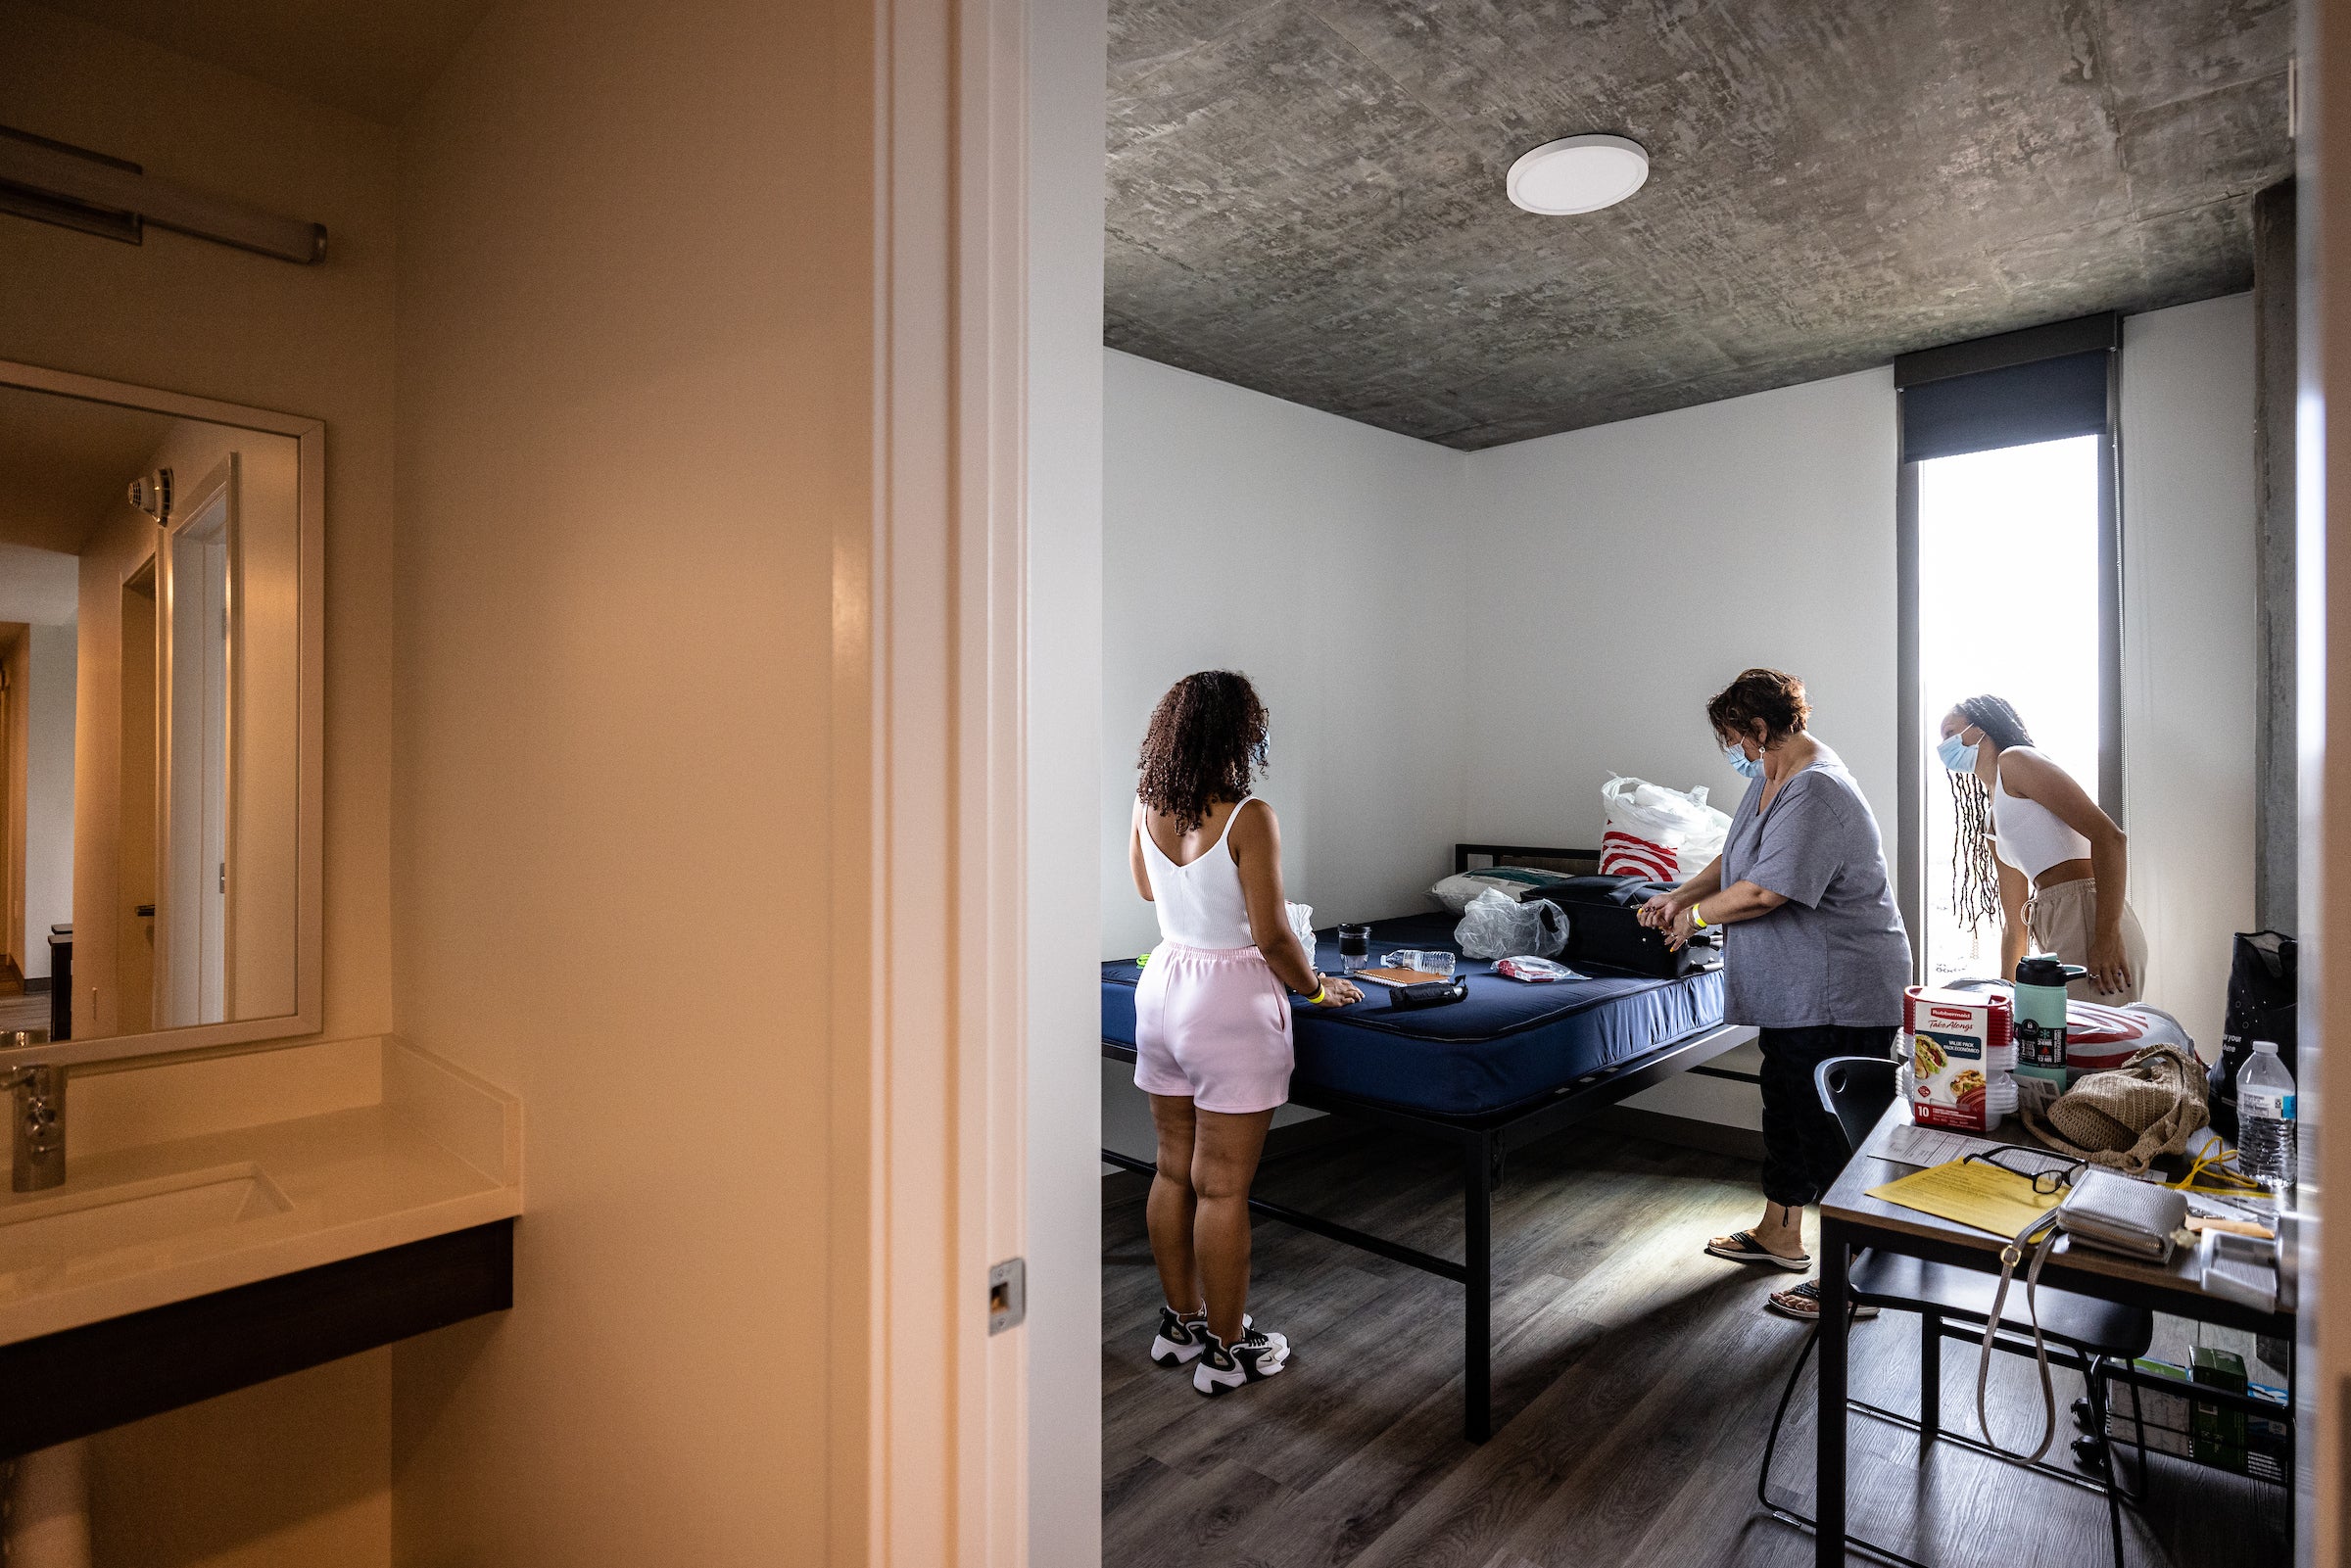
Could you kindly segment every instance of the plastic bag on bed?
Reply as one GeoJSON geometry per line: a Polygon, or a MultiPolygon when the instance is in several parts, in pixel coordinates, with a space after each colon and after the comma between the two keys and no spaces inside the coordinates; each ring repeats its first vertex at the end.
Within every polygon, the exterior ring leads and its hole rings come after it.
{"type": "Polygon", "coordinates": [[[1559,906],[1545,899],[1518,902],[1499,890],[1489,889],[1467,903],[1455,934],[1464,956],[1479,959],[1494,959],[1524,954],[1553,957],[1564,950],[1567,940],[1567,918],[1559,906]]]}

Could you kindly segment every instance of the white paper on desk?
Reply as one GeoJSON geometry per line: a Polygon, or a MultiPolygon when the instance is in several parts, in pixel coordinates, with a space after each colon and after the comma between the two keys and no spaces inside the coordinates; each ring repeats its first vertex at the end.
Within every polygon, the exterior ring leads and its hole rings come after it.
{"type": "Polygon", "coordinates": [[[2000,1147],[1995,1141],[1940,1128],[1915,1124],[1897,1125],[1892,1128],[1879,1157],[1895,1163],[1930,1167],[2000,1147]]]}
{"type": "Polygon", "coordinates": [[[2003,1151],[2001,1165],[2025,1175],[2069,1167],[2074,1162],[2053,1153],[1931,1126],[1895,1125],[1876,1157],[1895,1163],[1930,1167],[1992,1151],[2003,1151]]]}

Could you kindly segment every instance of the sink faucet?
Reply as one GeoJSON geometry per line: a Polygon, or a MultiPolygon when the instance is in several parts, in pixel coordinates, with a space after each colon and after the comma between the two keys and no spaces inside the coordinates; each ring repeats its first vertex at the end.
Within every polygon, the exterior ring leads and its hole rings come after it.
{"type": "MultiPolygon", "coordinates": [[[[0,1070],[0,1089],[12,1091],[11,1140],[12,1160],[12,1190],[21,1194],[60,1186],[66,1178],[66,1069],[42,1064],[29,1064],[0,1070]]],[[[0,1048],[47,1043],[45,1030],[0,1031],[0,1048]]]]}

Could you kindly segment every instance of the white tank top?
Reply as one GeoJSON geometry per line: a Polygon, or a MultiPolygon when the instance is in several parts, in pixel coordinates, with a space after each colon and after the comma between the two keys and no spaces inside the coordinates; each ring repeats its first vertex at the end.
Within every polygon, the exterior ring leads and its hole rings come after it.
{"type": "Polygon", "coordinates": [[[2090,842],[2043,804],[2011,795],[1999,780],[1991,792],[1997,857],[2034,879],[2062,862],[2090,856],[2090,842]]]}
{"type": "Polygon", "coordinates": [[[1254,945],[1238,868],[1228,845],[1231,823],[1253,795],[1235,806],[1218,839],[1189,864],[1178,866],[1159,848],[1146,825],[1138,830],[1162,937],[1178,945],[1212,950],[1243,948],[1254,945]]]}

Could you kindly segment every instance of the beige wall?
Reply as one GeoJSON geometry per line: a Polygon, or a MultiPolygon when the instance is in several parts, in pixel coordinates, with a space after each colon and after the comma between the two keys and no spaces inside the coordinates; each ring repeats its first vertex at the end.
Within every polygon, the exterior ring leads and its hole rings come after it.
{"type": "Polygon", "coordinates": [[[657,8],[599,0],[497,10],[405,126],[402,151],[401,450],[395,964],[399,1032],[519,1094],[529,1121],[530,1212],[519,1230],[514,1310],[395,1351],[395,1552],[408,1565],[812,1564],[826,1561],[828,1358],[856,1345],[856,1325],[828,1321],[828,747],[833,528],[866,506],[871,154],[865,5],[697,0],[657,8]]]}
{"type": "Polygon", "coordinates": [[[30,628],[22,629],[5,652],[6,695],[0,702],[5,714],[4,759],[0,759],[4,775],[0,789],[5,795],[5,907],[7,952],[23,967],[26,958],[24,868],[27,832],[26,796],[28,740],[30,628]]]}
{"type": "Polygon", "coordinates": [[[321,1453],[337,1454],[354,1432],[381,1431],[388,1422],[391,1381],[390,1351],[375,1351],[105,1432],[92,1442],[90,1471],[93,1562],[97,1568],[363,1568],[386,1561],[391,1500],[378,1446],[370,1462],[322,1462],[321,1453]]]}
{"type": "Polygon", "coordinates": [[[327,225],[333,254],[322,267],[304,268],[153,229],[137,248],[13,218],[0,224],[0,356],[318,418],[327,424],[325,521],[327,568],[325,1036],[382,1033],[391,1023],[388,917],[394,256],[393,249],[394,133],[134,40],[14,0],[0,0],[0,122],[141,162],[152,173],[327,225]]]}
{"type": "Polygon", "coordinates": [[[142,923],[129,918],[130,906],[155,899],[155,828],[151,811],[124,811],[124,789],[135,796],[155,784],[153,744],[146,734],[131,736],[131,712],[154,702],[153,611],[145,603],[124,612],[124,588],[155,555],[156,520],[126,503],[113,509],[82,548],[82,610],[74,621],[82,651],[72,708],[72,765],[81,786],[72,800],[72,1031],[83,1040],[153,1028],[139,975],[153,972],[142,923]],[[137,669],[123,664],[124,621],[136,617],[137,669]],[[123,1006],[128,993],[140,1001],[123,1006]]]}
{"type": "MultiPolygon", "coordinates": [[[[327,423],[326,549],[328,610],[326,700],[325,1034],[375,1035],[391,1025],[389,914],[394,137],[390,131],[54,13],[0,0],[0,122],[141,162],[152,173],[328,225],[334,254],[322,267],[302,268],[155,230],[136,248],[11,218],[0,222],[0,356],[315,417],[327,423]]],[[[365,1369],[326,1368],[246,1396],[170,1416],[168,1447],[190,1465],[175,1484],[116,1466],[109,1454],[143,1443],[138,1427],[109,1439],[100,1460],[101,1563],[357,1565],[387,1559],[386,1394],[365,1369]],[[189,1530],[180,1485],[254,1502],[189,1530]],[[149,1552],[119,1545],[140,1540],[177,1543],[149,1552]],[[136,1484],[112,1486],[107,1475],[139,1474],[136,1484]]],[[[240,1096],[246,1110],[290,1115],[316,1108],[307,1075],[261,1071],[240,1096]]],[[[127,1073],[122,1097],[170,1093],[127,1073]]]]}

